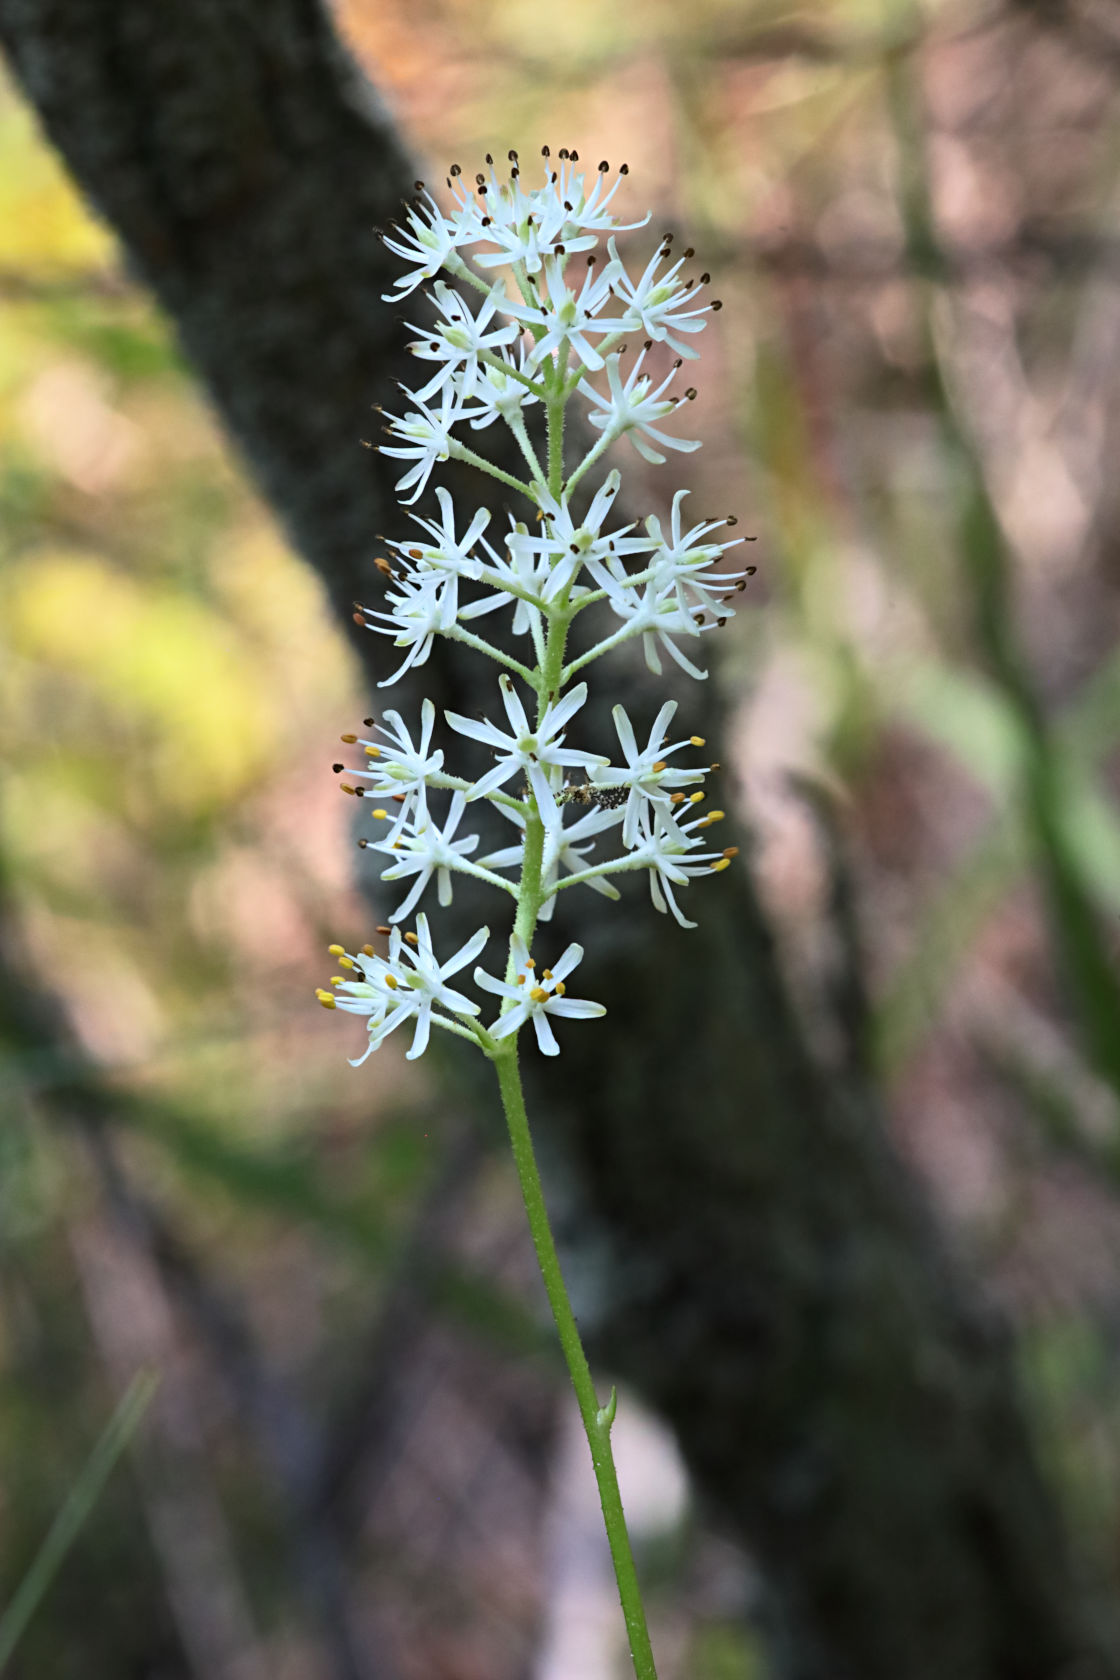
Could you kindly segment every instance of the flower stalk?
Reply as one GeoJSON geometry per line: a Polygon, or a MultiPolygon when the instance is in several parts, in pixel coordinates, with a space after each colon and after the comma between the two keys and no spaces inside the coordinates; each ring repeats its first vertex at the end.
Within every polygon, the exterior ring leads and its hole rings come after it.
{"type": "Polygon", "coordinates": [[[742,539],[714,535],[731,520],[683,525],[684,490],[673,497],[671,516],[611,528],[620,474],[609,470],[585,507],[576,497],[611,445],[626,437],[647,462],[699,445],[664,432],[665,419],[696,394],[665,395],[714,304],[703,301],[709,276],[688,277],[691,249],[674,259],[668,234],[638,279],[631,279],[612,235],[623,228],[610,207],[627,169],[609,187],[607,163],[589,178],[574,152],[544,150],[544,185],[526,188],[515,152],[505,180],[489,158],[472,191],[455,165],[446,182],[454,207],[445,213],[424,186],[384,241],[405,265],[390,302],[431,280],[436,322],[411,348],[434,372],[404,417],[390,417],[383,452],[406,463],[396,488],[408,506],[419,500],[437,463],[456,457],[517,497],[502,540],[491,540],[492,509],[478,506],[461,524],[448,491],[436,490],[441,519],[411,515],[422,535],[395,541],[374,565],[389,584],[384,607],[357,606],[355,620],[405,652],[384,688],[427,660],[437,636],[459,641],[499,665],[498,696],[505,723],[446,712],[442,723],[489,754],[491,764],[474,778],[445,771],[434,704],[425,699],[416,736],[395,710],[342,739],[365,754],[343,791],[369,800],[378,835],[358,842],[385,857],[382,881],[412,883],[379,935],[387,947],[330,948],[341,971],[317,995],[325,1007],[365,1017],[368,1045],[357,1066],[403,1025],[413,1030],[408,1059],[424,1054],[434,1026],[478,1045],[494,1065],[536,1255],[590,1448],[637,1680],[657,1679],[611,1448],[616,1395],[600,1405],[563,1279],[535,1157],[519,1072],[519,1035],[531,1023],[540,1053],[559,1054],[554,1024],[603,1016],[602,1004],[568,995],[567,982],[584,953],[573,943],[546,967],[531,952],[562,888],[578,885],[617,900],[613,875],[644,871],[655,908],[691,928],[674,895],[697,876],[727,869],[735,850],[708,851],[703,835],[723,812],[698,813],[710,764],[674,762],[678,753],[705,746],[698,737],[669,741],[676,702],[662,704],[643,748],[623,707],[613,713],[623,763],[569,744],[569,732],[588,695],[579,672],[627,641],[639,639],[648,669],[660,675],[662,653],[694,678],[705,676],[680,647],[727,622],[748,573],[723,570],[724,553],[742,539]],[[403,928],[435,880],[439,905],[451,903],[456,874],[468,874],[517,901],[500,974],[475,965],[491,940],[482,926],[449,958],[439,960],[425,913],[403,928]],[[521,481],[466,443],[454,428],[484,431],[498,420],[511,432],[530,475],[521,481]],[[459,831],[478,800],[486,800],[515,830],[515,843],[477,859],[480,834],[459,831]],[[595,604],[619,622],[596,646],[565,663],[573,618],[595,604]],[[578,398],[601,435],[577,463],[566,462],[566,410],[578,398]],[[520,660],[464,626],[479,617],[510,609],[520,660]],[[477,992],[501,1001],[487,1025],[479,1001],[451,981],[471,966],[477,992]],[[525,411],[541,405],[547,429],[543,464],[530,438],[525,411]],[[642,347],[625,382],[619,370],[630,334],[641,334],[642,347]],[[436,275],[442,269],[483,298],[477,309],[436,275]],[[671,366],[647,374],[644,361],[676,352],[671,366]],[[604,858],[599,849],[608,835],[618,849],[604,858]]]}

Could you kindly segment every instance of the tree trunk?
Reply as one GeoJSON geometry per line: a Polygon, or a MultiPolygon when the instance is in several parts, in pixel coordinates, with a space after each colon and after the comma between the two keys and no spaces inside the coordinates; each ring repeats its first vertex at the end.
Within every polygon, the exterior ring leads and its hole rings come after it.
{"type": "MultiPolygon", "coordinates": [[[[956,1276],[913,1185],[888,1148],[873,1092],[816,1068],[790,1007],[747,871],[735,869],[708,886],[693,934],[635,900],[605,919],[592,895],[566,895],[556,939],[583,936],[587,993],[609,1004],[610,1028],[569,1034],[560,1067],[534,1080],[533,1109],[570,1254],[594,1261],[595,1297],[583,1307],[600,1355],[671,1421],[702,1496],[752,1551],[768,1584],[777,1671],[788,1680],[1053,1680],[1117,1672],[1093,1648],[1067,1577],[1059,1529],[1024,1434],[1002,1331],[956,1276]]],[[[374,231],[392,216],[418,173],[315,0],[0,0],[0,34],[16,74],[85,193],[120,235],[136,273],[155,291],[257,481],[348,621],[352,598],[375,594],[377,533],[394,522],[391,463],[358,447],[404,366],[404,325],[380,297],[394,273],[374,231]]],[[[490,700],[490,675],[452,650],[432,659],[434,697],[469,711],[490,700]]],[[[697,684],[686,698],[686,727],[715,735],[714,700],[697,684]]],[[[361,635],[357,646],[370,667],[375,639],[361,635]]]]}

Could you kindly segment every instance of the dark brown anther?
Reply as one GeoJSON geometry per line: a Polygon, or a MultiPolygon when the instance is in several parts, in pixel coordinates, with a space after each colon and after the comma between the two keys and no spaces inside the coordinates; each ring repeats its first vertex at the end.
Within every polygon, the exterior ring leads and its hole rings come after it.
{"type": "Polygon", "coordinates": [[[629,175],[629,167],[627,163],[623,163],[620,167],[619,171],[620,175],[629,175]]]}
{"type": "Polygon", "coordinates": [[[718,627],[721,628],[725,627],[726,623],[728,622],[726,617],[717,617],[716,622],[718,627]]]}
{"type": "Polygon", "coordinates": [[[509,162],[516,164],[518,161],[518,154],[516,150],[510,149],[507,154],[509,162]]]}
{"type": "Polygon", "coordinates": [[[709,272],[705,271],[700,278],[700,285],[706,285],[710,283],[711,277],[709,272]]]}
{"type": "Polygon", "coordinates": [[[738,517],[733,514],[726,516],[725,523],[730,527],[738,526],[738,517]]]}
{"type": "Polygon", "coordinates": [[[332,770],[335,774],[339,774],[344,770],[345,766],[341,763],[334,763],[332,766],[332,770]]]}
{"type": "Polygon", "coordinates": [[[369,717],[362,720],[365,727],[373,727],[375,722],[374,717],[369,717]]]}
{"type": "Polygon", "coordinates": [[[687,388],[685,393],[686,399],[690,401],[695,400],[697,393],[697,389],[694,387],[687,388]]]}
{"type": "Polygon", "coordinates": [[[359,849],[366,849],[369,843],[365,838],[357,840],[356,844],[359,849]]]}
{"type": "Polygon", "coordinates": [[[643,349],[648,352],[652,349],[652,339],[646,339],[643,344],[643,349]]]}
{"type": "Polygon", "coordinates": [[[492,166],[494,161],[492,155],[488,152],[485,156],[485,161],[488,166],[492,166]]]}
{"type": "Polygon", "coordinates": [[[488,227],[492,222],[492,218],[488,217],[482,217],[481,226],[488,227]]]}
{"type": "Polygon", "coordinates": [[[383,937],[388,937],[391,933],[391,927],[387,925],[378,925],[375,930],[377,934],[383,937]]]}
{"type": "Polygon", "coordinates": [[[476,173],[475,179],[477,185],[481,186],[485,185],[485,176],[481,173],[476,173]]]}
{"type": "Polygon", "coordinates": [[[569,158],[569,150],[566,146],[559,150],[558,157],[563,160],[569,158]]]}
{"type": "Polygon", "coordinates": [[[456,163],[451,165],[450,174],[454,179],[458,177],[462,174],[461,166],[456,163]]]}
{"type": "Polygon", "coordinates": [[[690,260],[695,256],[695,252],[694,248],[690,246],[684,251],[684,257],[686,260],[690,260]]]}
{"type": "Polygon", "coordinates": [[[548,145],[544,145],[541,149],[541,156],[545,158],[550,158],[550,149],[548,145]]]}
{"type": "Polygon", "coordinates": [[[360,788],[356,788],[354,791],[356,797],[360,798],[364,798],[367,790],[360,788]]]}
{"type": "Polygon", "coordinates": [[[680,368],[683,364],[683,357],[678,357],[675,361],[673,365],[675,370],[680,368]]]}
{"type": "Polygon", "coordinates": [[[606,160],[602,160],[598,165],[598,173],[604,173],[609,172],[609,162],[606,160]]]}
{"type": "Polygon", "coordinates": [[[571,203],[565,200],[563,206],[567,212],[572,213],[573,207],[571,203]]]}
{"type": "Polygon", "coordinates": [[[710,307],[714,313],[722,309],[723,305],[721,300],[712,300],[710,307]]]}
{"type": "Polygon", "coordinates": [[[570,161],[574,163],[579,161],[579,156],[578,151],[572,150],[570,153],[570,161]]]}
{"type": "Polygon", "coordinates": [[[756,575],[758,568],[756,565],[752,565],[744,569],[749,577],[756,575]]]}
{"type": "Polygon", "coordinates": [[[425,183],[421,180],[416,180],[413,185],[418,192],[425,190],[425,183]]]}

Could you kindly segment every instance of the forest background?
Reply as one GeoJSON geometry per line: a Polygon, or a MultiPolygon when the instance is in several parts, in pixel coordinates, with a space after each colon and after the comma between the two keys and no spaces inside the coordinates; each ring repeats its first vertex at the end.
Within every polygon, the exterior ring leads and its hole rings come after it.
{"type": "MultiPolygon", "coordinates": [[[[620,1039],[560,1057],[562,1125],[543,1141],[576,1281],[604,1371],[628,1378],[619,1453],[666,1680],[1073,1680],[1114,1673],[1120,1542],[1120,757],[1120,245],[1120,27],[1106,7],[837,4],[613,8],[572,0],[557,20],[518,0],[348,0],[334,22],[377,92],[359,95],[314,5],[184,6],[157,24],[138,6],[2,0],[0,31],[16,76],[0,90],[0,880],[5,938],[0,1004],[0,1602],[14,1589],[117,1399],[137,1370],[162,1372],[150,1414],[25,1636],[12,1674],[172,1680],[606,1680],[620,1671],[610,1584],[499,1130],[452,1065],[433,1083],[389,1049],[354,1075],[344,1031],[313,1004],[330,940],[363,942],[370,919],[332,744],[369,710],[368,672],[345,606],[372,560],[378,469],[360,447],[406,335],[363,241],[411,183],[410,149],[426,178],[547,142],[630,164],[630,204],[697,249],[725,306],[707,333],[687,422],[706,447],[680,471],[699,509],[737,513],[760,569],[744,612],[714,640],[725,803],[749,830],[751,890],[707,886],[697,953],[658,927],[666,1094],[651,1109],[627,1049],[658,1031],[637,945],[612,935],[620,1039]],[[307,189],[291,232],[321,256],[282,298],[255,257],[252,171],[210,244],[167,239],[213,191],[225,145],[273,191],[295,158],[307,189]],[[83,204],[18,84],[130,250],[83,204]],[[299,383],[320,347],[345,403],[299,383]],[[332,313],[343,350],[307,334],[317,306],[332,313]],[[243,108],[220,80],[265,66],[243,108]],[[742,961],[749,978],[708,992],[703,974],[742,961]]],[[[632,460],[632,507],[666,493],[632,460]]]]}

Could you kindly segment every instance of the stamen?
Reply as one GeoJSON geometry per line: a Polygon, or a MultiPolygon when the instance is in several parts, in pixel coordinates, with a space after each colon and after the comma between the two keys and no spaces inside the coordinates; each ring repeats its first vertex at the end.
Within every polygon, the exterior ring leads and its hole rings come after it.
{"type": "Polygon", "coordinates": [[[337,944],[331,944],[328,948],[328,954],[336,957],[340,957],[345,954],[345,948],[337,944]]]}

